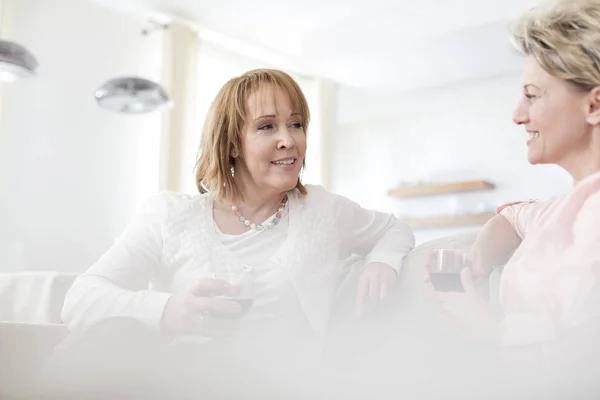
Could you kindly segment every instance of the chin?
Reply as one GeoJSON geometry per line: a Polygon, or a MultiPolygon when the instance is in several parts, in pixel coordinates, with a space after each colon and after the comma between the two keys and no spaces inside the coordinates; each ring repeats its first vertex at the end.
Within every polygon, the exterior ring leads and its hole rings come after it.
{"type": "Polygon", "coordinates": [[[278,191],[284,192],[292,190],[296,187],[298,180],[299,179],[296,179],[292,181],[281,182],[277,182],[277,183],[273,185],[273,187],[277,188],[278,191]]]}
{"type": "Polygon", "coordinates": [[[283,191],[289,191],[293,190],[296,186],[298,181],[297,180],[287,185],[285,185],[285,189],[284,187],[283,191]]]}
{"type": "Polygon", "coordinates": [[[541,155],[537,152],[529,152],[527,156],[528,162],[532,165],[542,164],[544,163],[541,155]]]}

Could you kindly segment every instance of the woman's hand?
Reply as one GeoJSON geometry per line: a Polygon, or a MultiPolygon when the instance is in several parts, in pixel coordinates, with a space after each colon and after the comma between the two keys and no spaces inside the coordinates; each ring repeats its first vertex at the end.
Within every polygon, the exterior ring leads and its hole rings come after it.
{"type": "Polygon", "coordinates": [[[242,311],[240,305],[234,302],[217,298],[215,296],[231,294],[234,288],[226,282],[212,279],[202,279],[173,294],[166,303],[161,322],[162,328],[171,333],[201,333],[211,336],[216,332],[231,329],[230,325],[237,325],[235,316],[242,311]]]}
{"type": "Polygon", "coordinates": [[[470,268],[464,268],[460,274],[461,282],[465,293],[455,292],[435,292],[435,297],[440,303],[446,317],[452,322],[457,324],[470,335],[479,340],[495,343],[497,342],[500,328],[500,321],[494,315],[488,302],[477,293],[472,273],[470,268]]]}
{"type": "Polygon", "coordinates": [[[393,268],[386,264],[382,263],[370,263],[365,268],[359,279],[357,295],[357,311],[360,316],[367,307],[374,307],[394,289],[397,279],[397,273],[393,268]]]}

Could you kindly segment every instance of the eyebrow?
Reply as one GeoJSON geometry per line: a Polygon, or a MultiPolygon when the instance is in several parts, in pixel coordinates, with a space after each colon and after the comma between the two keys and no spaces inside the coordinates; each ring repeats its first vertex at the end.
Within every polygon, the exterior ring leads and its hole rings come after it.
{"type": "MultiPolygon", "coordinates": [[[[271,115],[263,115],[258,117],[254,119],[254,123],[255,122],[261,119],[268,118],[275,118],[278,116],[274,114],[269,114],[271,115]]],[[[289,116],[299,116],[302,114],[295,112],[297,113],[293,113],[289,116]]]]}
{"type": "Polygon", "coordinates": [[[534,89],[540,90],[540,88],[535,85],[531,84],[527,84],[523,86],[523,89],[533,88],[534,89]]]}

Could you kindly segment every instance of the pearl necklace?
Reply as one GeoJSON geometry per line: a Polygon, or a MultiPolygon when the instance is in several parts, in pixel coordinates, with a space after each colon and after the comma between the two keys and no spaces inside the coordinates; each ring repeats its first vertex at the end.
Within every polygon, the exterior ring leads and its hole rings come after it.
{"type": "Polygon", "coordinates": [[[279,207],[277,212],[270,217],[265,225],[253,223],[244,216],[235,204],[232,205],[231,208],[235,215],[237,215],[240,221],[250,229],[260,231],[264,229],[270,229],[279,223],[280,220],[287,204],[288,198],[287,193],[282,200],[279,207]]]}

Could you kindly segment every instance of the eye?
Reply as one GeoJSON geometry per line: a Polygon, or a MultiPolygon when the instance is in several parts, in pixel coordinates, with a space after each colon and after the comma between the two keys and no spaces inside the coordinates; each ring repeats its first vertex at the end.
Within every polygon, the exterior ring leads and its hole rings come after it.
{"type": "Polygon", "coordinates": [[[273,129],[273,124],[263,124],[265,125],[261,125],[258,129],[259,130],[269,130],[273,129]]]}
{"type": "Polygon", "coordinates": [[[291,127],[295,129],[301,129],[303,127],[301,123],[297,122],[295,122],[291,124],[291,127]]]}
{"type": "Polygon", "coordinates": [[[533,94],[530,94],[526,93],[525,96],[527,99],[532,100],[536,98],[537,98],[537,96],[533,94]]]}

